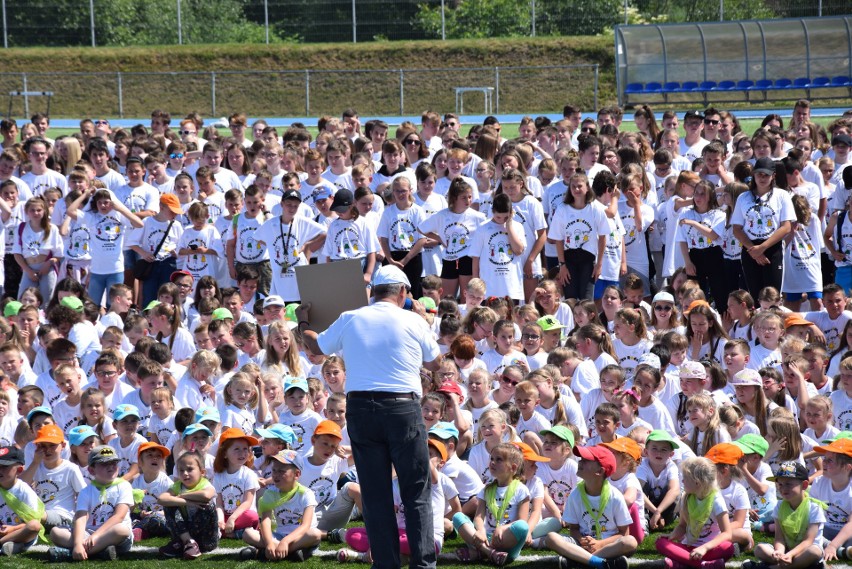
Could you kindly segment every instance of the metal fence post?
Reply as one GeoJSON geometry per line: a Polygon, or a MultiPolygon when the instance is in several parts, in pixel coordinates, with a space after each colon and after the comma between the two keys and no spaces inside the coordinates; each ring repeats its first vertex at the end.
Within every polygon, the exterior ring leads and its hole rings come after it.
{"type": "Polygon", "coordinates": [[[182,29],[181,0],[176,0],[177,8],[177,22],[178,40],[178,44],[182,46],[182,29]]]}
{"type": "Polygon", "coordinates": [[[531,0],[531,36],[534,37],[536,36],[536,0],[531,0]]]}
{"type": "Polygon", "coordinates": [[[268,0],[264,0],[264,10],[265,32],[265,41],[268,46],[269,43],[269,23],[268,4],[268,0]]]}
{"type": "Polygon", "coordinates": [[[404,116],[404,70],[400,68],[399,73],[399,85],[400,107],[400,116],[404,116]]]}
{"type": "Polygon", "coordinates": [[[352,42],[357,44],[357,32],[356,11],[356,0],[352,0],[352,42]]]}
{"type": "Polygon", "coordinates": [[[117,88],[118,104],[118,108],[119,118],[124,118],[123,103],[123,92],[122,73],[117,71],[117,88]]]}
{"type": "Polygon", "coordinates": [[[3,38],[4,48],[8,48],[7,20],[6,13],[6,4],[5,0],[2,0],[2,16],[3,34],[3,38]]]}
{"type": "Polygon", "coordinates": [[[495,103],[494,110],[495,114],[499,114],[500,89],[500,74],[499,67],[495,67],[495,103]]]}
{"type": "Polygon", "coordinates": [[[724,0],[720,0],[719,13],[719,22],[724,21],[724,0]]]}
{"type": "Polygon", "coordinates": [[[27,74],[25,71],[22,75],[22,82],[24,94],[24,113],[25,117],[30,117],[29,107],[28,100],[28,79],[27,74]]]}
{"type": "Polygon", "coordinates": [[[595,64],[594,69],[594,102],[593,109],[599,109],[598,102],[599,80],[599,64],[595,64]]]}
{"type": "MultiPolygon", "coordinates": [[[[445,3],[445,0],[441,0],[441,39],[446,40],[445,3]]],[[[4,12],[4,33],[5,31],[5,10],[4,12]]],[[[3,0],[3,1],[5,6],[5,0],[3,0]]]]}
{"type": "Polygon", "coordinates": [[[310,70],[305,70],[305,115],[310,117],[310,70]]]}
{"type": "Polygon", "coordinates": [[[90,16],[91,38],[91,46],[96,47],[95,23],[94,6],[94,0],[89,0],[90,16]]]}
{"type": "Polygon", "coordinates": [[[211,71],[211,114],[214,115],[216,114],[216,73],[211,71]]]}
{"type": "Polygon", "coordinates": [[[627,25],[628,23],[628,0],[624,0],[624,24],[627,25]]]}

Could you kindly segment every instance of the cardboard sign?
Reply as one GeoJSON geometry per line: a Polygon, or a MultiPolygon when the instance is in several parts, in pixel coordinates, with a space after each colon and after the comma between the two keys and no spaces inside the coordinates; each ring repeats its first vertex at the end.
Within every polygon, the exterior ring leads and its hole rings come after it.
{"type": "Polygon", "coordinates": [[[311,303],[309,329],[318,333],[328,328],[343,312],[353,310],[367,305],[368,301],[366,293],[362,264],[358,259],[294,267],[302,303],[311,303]]]}

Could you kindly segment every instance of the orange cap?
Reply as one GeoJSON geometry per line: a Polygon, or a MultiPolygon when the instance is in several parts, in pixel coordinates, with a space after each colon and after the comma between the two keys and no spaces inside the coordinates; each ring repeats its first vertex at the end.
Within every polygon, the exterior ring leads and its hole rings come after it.
{"type": "Polygon", "coordinates": [[[314,432],[314,436],[325,435],[330,435],[342,440],[342,430],[338,424],[330,420],[324,420],[317,425],[314,432]]]}
{"type": "Polygon", "coordinates": [[[709,303],[704,300],[693,300],[684,312],[684,314],[690,314],[688,313],[699,306],[704,306],[708,308],[711,308],[709,303]]]}
{"type": "Polygon", "coordinates": [[[443,461],[446,461],[448,457],[446,446],[442,442],[432,439],[428,439],[427,443],[438,451],[443,461]]]}
{"type": "Polygon", "coordinates": [[[517,447],[522,451],[524,461],[543,462],[550,462],[550,458],[547,458],[537,454],[533,448],[527,444],[522,442],[513,442],[512,444],[517,447]]]}
{"type": "Polygon", "coordinates": [[[635,461],[639,461],[641,457],[642,451],[638,444],[632,439],[628,437],[619,437],[610,442],[604,442],[598,443],[602,446],[606,446],[611,450],[627,454],[632,457],[635,461]]]}
{"type": "Polygon", "coordinates": [[[260,443],[258,439],[252,436],[245,434],[241,429],[232,427],[227,429],[220,435],[219,444],[222,445],[228,440],[235,439],[243,439],[247,441],[250,446],[256,446],[260,443]]]}
{"type": "Polygon", "coordinates": [[[137,461],[142,453],[148,450],[155,449],[160,451],[164,459],[168,457],[171,453],[166,447],[153,442],[146,442],[141,444],[138,450],[137,457],[137,461]]]}
{"type": "Polygon", "coordinates": [[[744,455],[743,450],[738,446],[732,443],[719,443],[711,448],[704,456],[716,464],[737,465],[739,461],[744,455]]]}
{"type": "Polygon", "coordinates": [[[852,439],[839,438],[827,445],[814,447],[814,450],[819,453],[824,453],[829,452],[846,455],[847,456],[852,457],[852,439]]]}
{"type": "Polygon", "coordinates": [[[41,427],[38,432],[36,438],[33,442],[36,444],[42,443],[55,444],[61,444],[65,441],[64,434],[61,428],[56,425],[51,424],[41,427]]]}
{"type": "Polygon", "coordinates": [[[159,201],[161,209],[164,208],[171,210],[175,214],[179,215],[183,214],[183,211],[180,202],[178,198],[175,194],[161,194],[159,201]]]}
{"type": "Polygon", "coordinates": [[[812,324],[811,322],[799,316],[794,314],[785,318],[784,323],[784,329],[794,326],[811,326],[812,324]]]}

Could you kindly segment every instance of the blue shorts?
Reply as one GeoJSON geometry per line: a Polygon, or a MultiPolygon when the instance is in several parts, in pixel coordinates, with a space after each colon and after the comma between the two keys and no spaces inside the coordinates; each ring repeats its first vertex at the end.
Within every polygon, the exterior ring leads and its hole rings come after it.
{"type": "Polygon", "coordinates": [[[814,291],[816,292],[798,293],[784,293],[785,300],[791,302],[800,300],[802,295],[806,294],[808,299],[822,299],[823,295],[822,291],[814,291]]]}
{"type": "Polygon", "coordinates": [[[131,270],[135,267],[136,261],[140,258],[138,253],[131,249],[124,250],[124,270],[131,270]]]}
{"type": "Polygon", "coordinates": [[[847,294],[851,288],[852,290],[852,266],[845,265],[847,266],[837,267],[835,275],[835,283],[842,287],[847,294]]]}
{"type": "Polygon", "coordinates": [[[602,298],[604,290],[609,286],[613,286],[620,289],[620,285],[619,281],[611,281],[602,279],[598,279],[595,283],[593,295],[593,300],[598,300],[602,298]]]}

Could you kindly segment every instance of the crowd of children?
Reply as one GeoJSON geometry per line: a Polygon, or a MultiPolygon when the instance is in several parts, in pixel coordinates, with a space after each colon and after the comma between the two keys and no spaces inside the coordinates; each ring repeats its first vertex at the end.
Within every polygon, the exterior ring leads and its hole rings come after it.
{"type": "MultiPolygon", "coordinates": [[[[190,115],[172,131],[168,112],[154,111],[150,127],[111,131],[107,120],[81,124],[81,149],[70,163],[69,138],[11,141],[0,154],[0,215],[5,225],[0,359],[0,550],[11,557],[42,541],[51,561],[117,559],[148,538],[165,538],[163,557],[194,559],[217,549],[221,538],[243,540],[239,560],[305,560],[327,541],[340,562],[372,562],[369,534],[356,523],[364,507],[346,424],[346,354],[318,355],[305,348],[295,312],[300,296],[294,269],[300,265],[358,259],[368,291],[375,268],[392,263],[409,275],[413,305],[442,347],[439,371],[421,370],[423,422],[428,429],[434,541],[438,553],[451,536],[465,544],[448,554],[465,563],[511,564],[526,549],[555,552],[561,567],[622,568],[650,536],[668,568],[720,569],[738,553],[753,556],[748,569],[816,569],[827,561],[852,559],[852,332],[849,197],[852,117],[829,124],[830,140],[809,118],[810,103],[799,100],[788,130],[774,114],[752,136],[740,131],[735,115],[714,109],[686,113],[682,140],[676,113],[666,112],[659,128],[651,108],[636,109],[637,132],[620,132],[622,109],[607,106],[590,120],[569,104],[561,121],[523,118],[519,138],[505,141],[493,116],[461,135],[458,116],[424,112],[421,125],[402,124],[393,138],[382,120],[361,124],[356,112],[323,118],[316,139],[296,124],[284,132],[238,113],[229,116],[232,137],[221,137],[190,115]]],[[[402,555],[409,553],[400,487],[392,488],[402,555]]]]}

